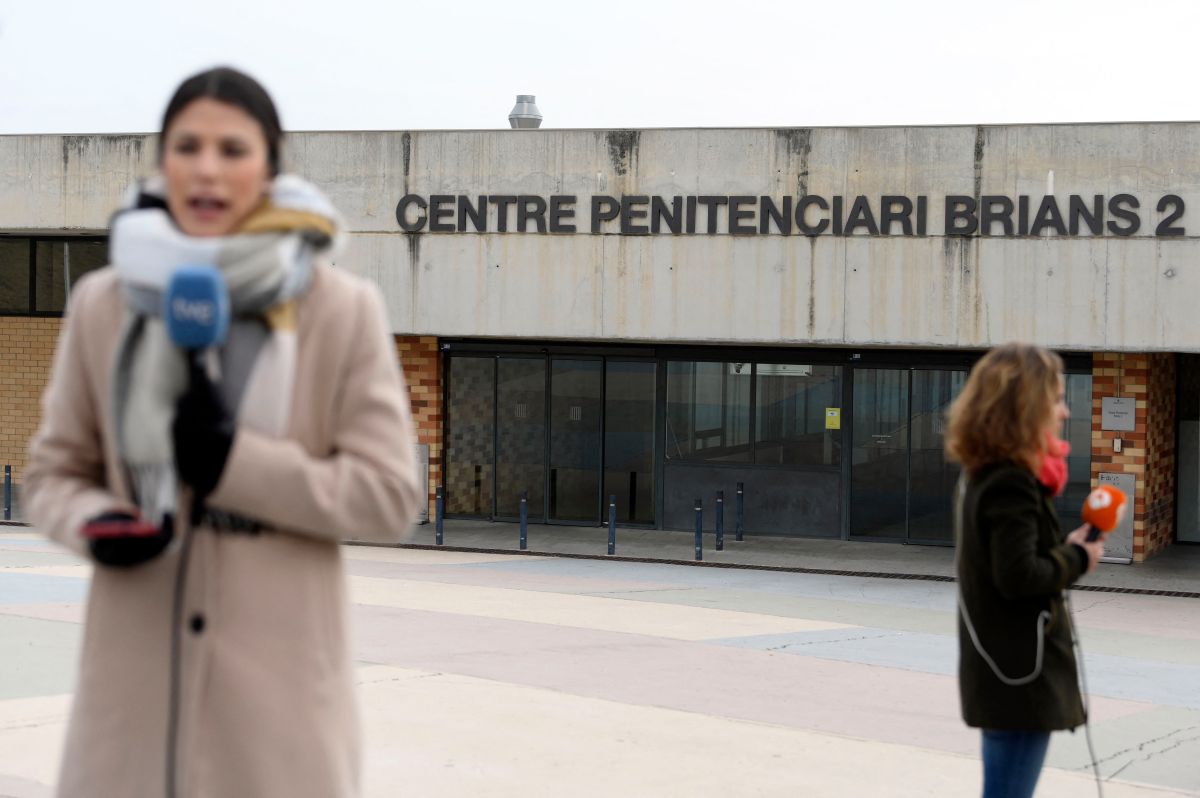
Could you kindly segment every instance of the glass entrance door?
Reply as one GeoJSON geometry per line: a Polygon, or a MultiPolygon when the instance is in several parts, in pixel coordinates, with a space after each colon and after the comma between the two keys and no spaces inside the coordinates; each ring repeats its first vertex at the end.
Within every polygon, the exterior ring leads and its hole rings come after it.
{"type": "Polygon", "coordinates": [[[656,451],[658,365],[653,359],[616,359],[583,355],[546,356],[455,354],[448,363],[446,390],[446,514],[512,521],[519,517],[521,493],[527,492],[529,521],[539,523],[598,524],[607,520],[607,496],[616,495],[619,522],[652,526],[657,519],[656,451]]]}
{"type": "Polygon", "coordinates": [[[603,402],[603,361],[599,359],[566,359],[554,358],[551,362],[550,401],[549,517],[551,521],[578,522],[600,522],[601,439],[603,402]]]}
{"type": "Polygon", "coordinates": [[[619,522],[651,526],[656,520],[655,463],[657,368],[655,361],[626,361],[608,360],[606,365],[604,443],[604,490],[602,494],[602,520],[607,518],[607,497],[616,496],[617,518],[619,522]]]}
{"type": "Polygon", "coordinates": [[[446,440],[446,468],[444,482],[446,489],[446,514],[490,518],[493,512],[495,429],[495,357],[454,357],[450,361],[447,377],[445,402],[448,421],[446,440]]]}
{"type": "Polygon", "coordinates": [[[968,372],[958,370],[855,369],[853,387],[854,427],[851,475],[850,536],[928,543],[949,543],[953,541],[952,500],[959,469],[944,458],[945,411],[964,386],[968,372]]]}
{"type": "Polygon", "coordinates": [[[497,517],[513,519],[519,517],[521,493],[528,491],[528,516],[530,521],[543,521],[545,517],[546,447],[546,361],[542,358],[500,357],[497,362],[496,417],[496,481],[495,500],[497,517]]]}
{"type": "Polygon", "coordinates": [[[907,532],[908,446],[909,428],[909,371],[896,369],[855,369],[853,379],[853,423],[851,476],[850,535],[854,537],[868,537],[905,540],[907,532]]]}
{"type": "Polygon", "coordinates": [[[958,464],[947,461],[944,453],[946,414],[952,401],[959,395],[967,380],[967,371],[920,370],[912,372],[912,416],[910,442],[911,449],[909,479],[910,486],[908,540],[926,543],[953,543],[953,496],[960,472],[958,464]]]}

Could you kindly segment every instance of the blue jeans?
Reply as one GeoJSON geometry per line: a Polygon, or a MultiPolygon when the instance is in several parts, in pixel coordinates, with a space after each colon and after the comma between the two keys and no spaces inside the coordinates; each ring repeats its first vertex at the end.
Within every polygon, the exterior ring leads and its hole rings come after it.
{"type": "Polygon", "coordinates": [[[1003,731],[983,729],[982,734],[982,755],[984,774],[983,798],[1032,798],[1046,754],[1050,737],[1050,732],[1003,731]]]}

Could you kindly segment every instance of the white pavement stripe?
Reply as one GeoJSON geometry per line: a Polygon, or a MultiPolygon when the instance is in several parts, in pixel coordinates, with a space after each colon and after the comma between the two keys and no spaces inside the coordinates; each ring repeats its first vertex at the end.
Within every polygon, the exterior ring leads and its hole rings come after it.
{"type": "MultiPolygon", "coordinates": [[[[0,701],[0,775],[46,788],[53,784],[56,777],[71,700],[71,695],[55,695],[51,696],[14,699],[0,701]]],[[[35,789],[21,795],[37,795],[46,794],[35,789]]]]}
{"type": "Polygon", "coordinates": [[[440,612],[693,641],[709,639],[845,628],[851,628],[844,624],[681,605],[670,605],[582,595],[460,585],[371,577],[349,577],[351,596],[356,603],[405,609],[440,612]]]}
{"type": "MultiPolygon", "coordinates": [[[[391,798],[397,791],[434,798],[465,795],[522,798],[533,795],[608,796],[803,796],[815,798],[872,795],[904,797],[978,794],[981,766],[976,758],[919,748],[652,707],[630,705],[477,678],[372,665],[359,670],[366,729],[366,798],[391,798]]],[[[1064,798],[1092,798],[1096,789],[1088,776],[1048,768],[1042,775],[1039,793],[1064,798]]],[[[1105,788],[1108,798],[1162,798],[1183,793],[1110,781],[1105,788]]]]}
{"type": "Polygon", "coordinates": [[[78,578],[87,579],[91,577],[92,566],[87,564],[77,565],[33,566],[6,566],[0,567],[0,573],[78,578]]]}
{"type": "MultiPolygon", "coordinates": [[[[365,798],[390,798],[398,793],[433,797],[466,795],[523,798],[533,795],[610,796],[810,796],[885,795],[891,798],[978,793],[980,766],[975,758],[924,749],[652,707],[637,706],[464,676],[376,665],[358,668],[357,677],[366,733],[365,798]]],[[[50,794],[61,754],[70,695],[0,701],[0,784],[26,786],[13,794],[31,798],[50,794]]],[[[1095,789],[1088,776],[1047,767],[1038,792],[1058,798],[1091,798],[1095,789]]],[[[1104,786],[1107,798],[1166,798],[1186,793],[1111,781],[1104,786]]]]}

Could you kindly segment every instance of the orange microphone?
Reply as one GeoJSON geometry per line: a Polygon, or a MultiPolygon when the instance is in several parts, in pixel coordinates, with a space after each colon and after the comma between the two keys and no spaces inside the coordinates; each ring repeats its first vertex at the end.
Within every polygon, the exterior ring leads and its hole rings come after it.
{"type": "Polygon", "coordinates": [[[1111,485],[1105,484],[1099,486],[1089,493],[1084,502],[1082,512],[1082,520],[1092,527],[1087,537],[1087,541],[1094,541],[1102,534],[1109,534],[1121,523],[1127,508],[1127,497],[1121,490],[1111,485]]]}

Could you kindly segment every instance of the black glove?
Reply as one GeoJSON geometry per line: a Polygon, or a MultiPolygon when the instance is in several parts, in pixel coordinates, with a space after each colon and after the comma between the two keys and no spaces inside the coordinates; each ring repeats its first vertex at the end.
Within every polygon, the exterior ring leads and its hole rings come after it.
{"type": "Polygon", "coordinates": [[[189,358],[189,387],[178,401],[172,427],[176,471],[181,481],[192,487],[197,505],[214,490],[218,484],[232,446],[235,432],[234,420],[226,409],[217,386],[209,377],[198,361],[198,356],[192,354],[189,358]]]}
{"type": "Polygon", "coordinates": [[[1072,543],[1071,546],[1075,555],[1080,565],[1080,574],[1086,574],[1090,563],[1090,558],[1086,549],[1082,546],[1076,543],[1072,543]]]}
{"type": "MultiPolygon", "coordinates": [[[[117,567],[132,567],[148,561],[159,555],[169,544],[173,536],[173,524],[171,515],[166,515],[157,535],[148,536],[143,535],[94,538],[89,540],[89,546],[92,556],[103,565],[117,567]]],[[[87,522],[135,521],[137,516],[125,512],[107,512],[93,518],[87,522]]]]}

